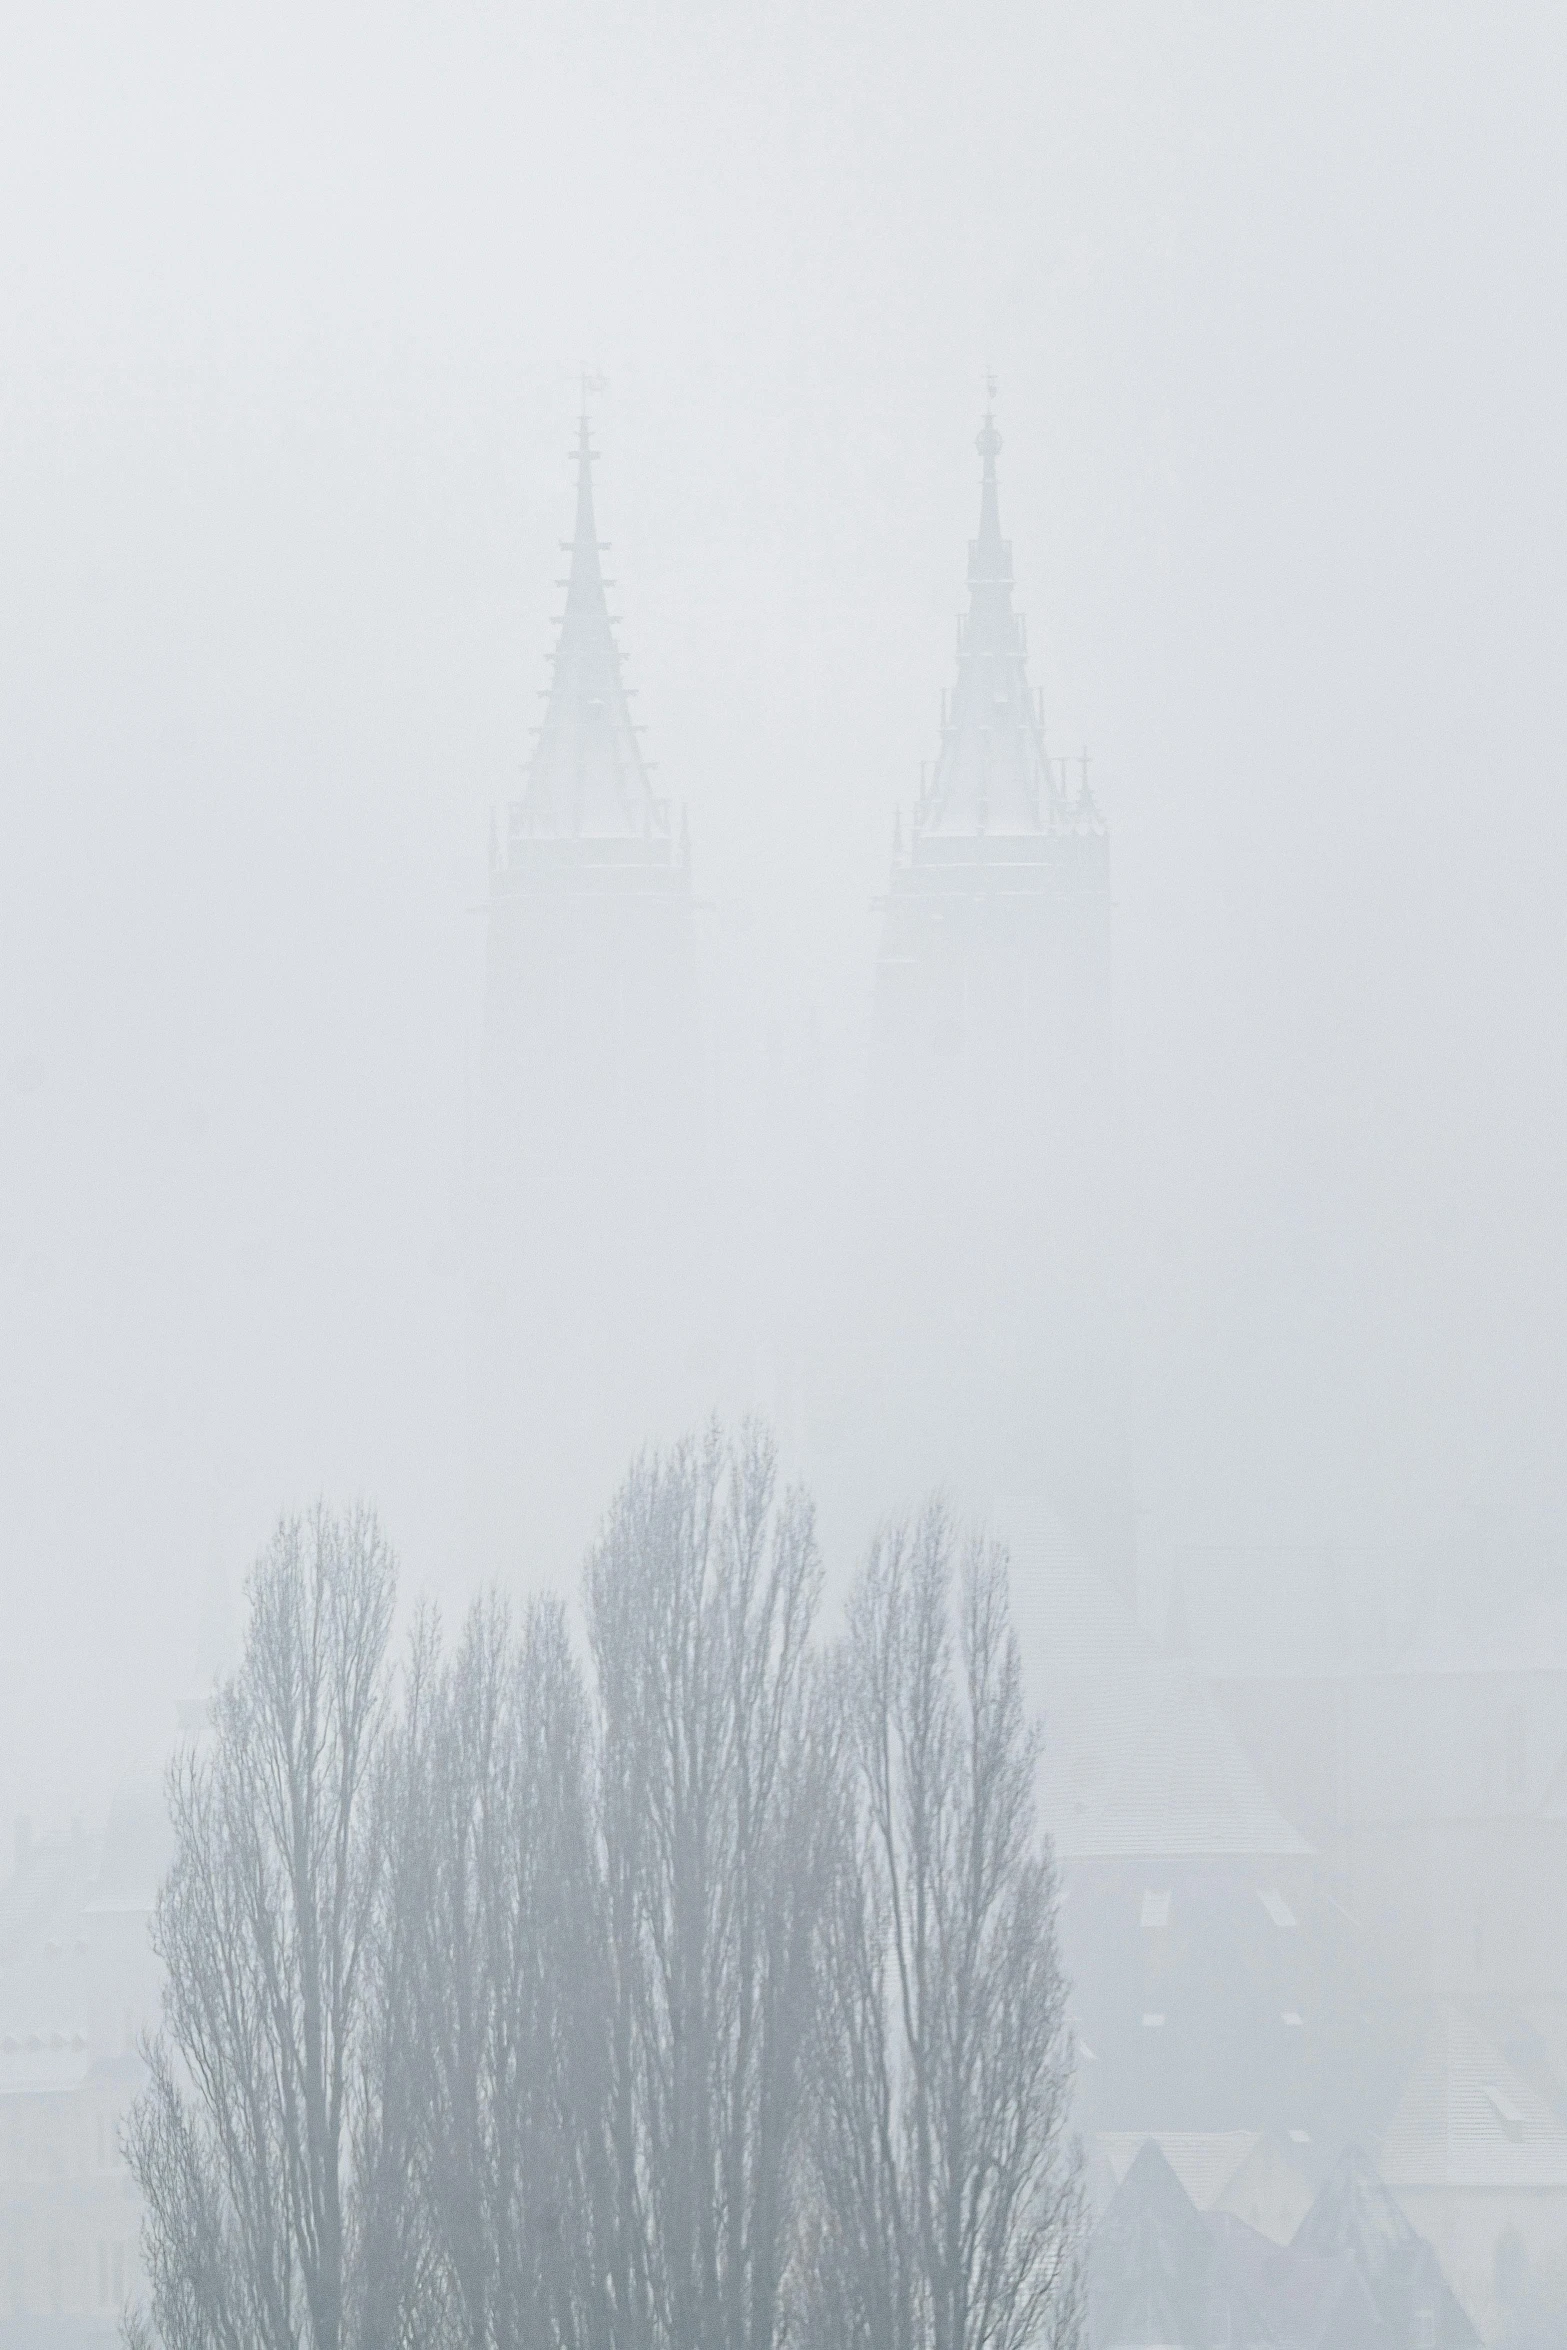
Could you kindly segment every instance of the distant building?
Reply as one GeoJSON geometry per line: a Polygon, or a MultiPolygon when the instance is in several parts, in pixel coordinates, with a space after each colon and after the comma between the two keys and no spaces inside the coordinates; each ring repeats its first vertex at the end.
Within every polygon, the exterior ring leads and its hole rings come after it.
{"type": "Polygon", "coordinates": [[[153,1899],[167,1859],[167,1834],[159,1791],[122,1789],[102,1840],[79,1833],[36,1841],[19,1832],[15,1872],[0,1893],[0,2350],[84,2350],[116,2339],[120,2313],[141,2289],[138,2249],[140,2204],[121,2152],[121,2126],[145,2075],[136,2043],[159,2020],[160,1974],[148,1936],[153,1899]]]}
{"type": "MultiPolygon", "coordinates": [[[[997,1523],[1011,1538],[1014,1608],[1032,1702],[1045,1723],[1038,1799],[1062,1876],[1061,1931],[1079,2047],[1079,2124],[1100,2146],[1166,2133],[1228,2149],[1283,2148],[1311,2192],[1347,2140],[1364,2135],[1397,2090],[1399,2041],[1367,1966],[1362,1935],[1333,1901],[1315,1848],[1278,1806],[1200,1672],[1153,1643],[1124,1601],[1061,1540],[1015,1510],[997,1523]]],[[[1257,2226],[1275,2199],[1257,2172],[1257,2226]]]]}
{"type": "MultiPolygon", "coordinates": [[[[1380,2170],[1402,2208],[1434,2245],[1449,2276],[1489,2341],[1498,2340],[1533,2290],[1555,2291],[1557,2319],[1567,2328],[1567,2097],[1540,2073],[1537,2050],[1523,2044],[1510,2056],[1465,2008],[1445,2002],[1437,2010],[1380,2140],[1380,2170]]],[[[1503,2035],[1517,2032],[1519,2019],[1503,2014],[1492,2019],[1503,2035]]]]}
{"type": "Polygon", "coordinates": [[[882,1407],[871,1447],[911,1493],[939,1475],[962,1503],[987,1511],[999,1493],[1029,1493],[1060,1511],[1100,1570],[1131,1591],[1130,1499],[1118,1450],[1111,1126],[1109,841],[1083,756],[1076,781],[1047,747],[1043,713],[1029,681],[1025,623],[1013,608],[1012,548],[1001,532],[997,464],[1002,438],[988,412],[977,442],[982,466],[979,530],[968,551],[968,603],[937,757],[893,852],[877,968],[868,1109],[867,1318],[877,1356],[869,1378],[882,1407]]]}
{"type": "Polygon", "coordinates": [[[1319,2350],[1479,2350],[1479,2335],[1447,2285],[1437,2258],[1363,2159],[1351,2151],[1340,2160],[1284,2248],[1226,2210],[1199,2211],[1160,2146],[1151,2138],[1144,2141],[1096,2225],[1090,2253],[1090,2342],[1093,2350],[1319,2350]]]}
{"type": "MultiPolygon", "coordinates": [[[[1542,1611],[1528,1599],[1528,1585],[1550,1592],[1561,1575],[1560,1563],[1522,1543],[1529,1572],[1521,1575],[1503,1528],[1475,1526],[1427,1563],[1410,1619],[1309,1651],[1242,1653],[1215,1627],[1198,1644],[1205,1676],[1275,1798],[1322,1851],[1345,1909],[1371,1920],[1390,1966],[1411,1997],[1556,2003],[1566,1997],[1560,1956],[1567,1939],[1567,1611],[1542,1611]]],[[[1255,1574],[1278,1572],[1264,1557],[1255,1574]]]]}
{"type": "Polygon", "coordinates": [[[1561,1971],[1567,1885],[1561,1794],[1567,1782],[1567,1622],[1528,1609],[1507,1581],[1550,1592],[1549,1577],[1474,1541],[1428,1563],[1407,1617],[1341,1649],[1295,1636],[1281,1655],[1183,1598],[1171,1611],[1179,1655],[1159,1646],[1058,1530],[1018,1503],[997,1513],[1012,1541],[1016,1616],[1047,1738],[1039,1792],[1063,1877],[1062,1935],[1079,2041],[1079,2105],[1098,2202],[1106,2204],[1146,2139],[1156,2140],[1199,2211],[1227,2215],[1277,2243],[1291,2242],[1302,2202],[1357,2143],[1488,2346],[1567,2340],[1567,1994],[1561,1971]]]}
{"type": "Polygon", "coordinates": [[[1289,2245],[1316,2196],[1319,2166],[1300,2132],[1283,2135],[1252,2130],[1153,2132],[1098,2132],[1092,2142],[1090,2187],[1097,2209],[1106,2206],[1146,2144],[1155,2143],[1198,2212],[1228,2215],[1276,2246],[1289,2245]]]}
{"type": "Polygon", "coordinates": [[[476,1231],[480,1542],[493,1560],[568,1572],[634,1447],[680,1426],[704,1402],[690,1375],[703,1330],[699,1254],[703,1103],[688,842],[644,761],[608,602],[594,507],[590,427],[584,413],[578,429],[575,527],[543,720],[521,794],[492,846],[485,1003],[479,1216],[476,1231]]]}

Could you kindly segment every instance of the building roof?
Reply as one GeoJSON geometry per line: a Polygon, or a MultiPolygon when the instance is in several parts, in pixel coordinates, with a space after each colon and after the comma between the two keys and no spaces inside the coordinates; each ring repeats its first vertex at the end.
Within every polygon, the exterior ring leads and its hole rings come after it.
{"type": "Polygon", "coordinates": [[[1318,2257],[1291,2249],[1283,2250],[1271,2239],[1228,2212],[1212,2212],[1206,2222],[1215,2244],[1220,2272],[1230,2280],[1233,2301],[1256,2310],[1261,2330],[1256,2340],[1268,2350],[1388,2350],[1389,2337],[1382,2327],[1370,2290],[1349,2254],[1318,2257]]]}
{"type": "Polygon", "coordinates": [[[1089,2256],[1090,2337],[1096,2350],[1196,2350],[1221,2341],[1241,2350],[1386,2350],[1425,2338],[1439,2350],[1479,2350],[1474,2329],[1443,2278],[1434,2254],[1360,2156],[1347,2156],[1324,2187],[1287,2250],[1227,2212],[1201,2217],[1160,2146],[1145,2139],[1096,2227],[1089,2256]]]}
{"type": "Polygon", "coordinates": [[[1156,1647],[1124,1600],[1086,1562],[1054,1517],[1033,1505],[1000,1502],[996,1513],[1011,1554],[1011,1601],[1030,1703],[1044,1715],[1045,1743],[1039,1786],[1040,1809],[1060,1857],[1305,1856],[1312,1848],[1274,1803],[1203,1678],[1185,1660],[1168,1658],[1156,1647]]]}
{"type": "Polygon", "coordinates": [[[56,2031],[48,2033],[6,2034],[0,2041],[0,2097],[66,2092],[80,2088],[92,2069],[93,2060],[84,2031],[56,2031]]]}
{"type": "Polygon", "coordinates": [[[1262,2140],[1262,2132],[1254,2130],[1221,2131],[1134,2131],[1097,2133],[1095,2144],[1106,2160],[1110,2176],[1118,2187],[1141,2149],[1150,2139],[1156,2143],[1196,2209],[1206,2211],[1219,2201],[1238,2170],[1262,2140]]]}
{"type": "Polygon", "coordinates": [[[1312,1848],[1275,1805],[1207,1688],[1190,1671],[1168,1664],[1143,1671],[1077,1677],[1048,1688],[1045,1701],[1047,1748],[1042,1807],[1062,1858],[1305,1857],[1312,1848]]]}
{"type": "Polygon", "coordinates": [[[1381,2142],[1381,2173],[1393,2187],[1567,2187],[1567,2126],[1538,2088],[1500,2050],[1466,2011],[1451,2002],[1439,2008],[1381,2142]]]}
{"type": "Polygon", "coordinates": [[[1190,2346],[1194,2350],[1216,2338],[1211,2321],[1215,2258],[1215,2244],[1165,2155],[1152,2139],[1145,2139],[1095,2229],[1089,2260],[1090,2337],[1097,2350],[1143,2350],[1143,2346],[1190,2346]]]}
{"type": "Polygon", "coordinates": [[[1012,549],[1001,533],[996,463],[1003,441],[988,410],[976,444],[983,464],[979,532],[968,548],[969,610],[959,630],[957,678],[930,787],[916,815],[916,857],[922,844],[1077,830],[1103,831],[1103,825],[1086,786],[1075,799],[1068,799],[1047,753],[1042,720],[1028,685],[1025,626],[1013,609],[1012,549]]]}
{"type": "Polygon", "coordinates": [[[116,1793],[105,1830],[99,1870],[83,1913],[89,1917],[117,1915],[151,1916],[160,1887],[173,1861],[175,1845],[163,1789],[157,1778],[132,1776],[123,1781],[116,1793]]]}
{"type": "Polygon", "coordinates": [[[524,794],[511,813],[510,843],[655,840],[668,837],[667,815],[654,796],[639,745],[608,605],[594,510],[590,427],[586,412],[579,419],[575,529],[544,720],[528,770],[524,794]]]}
{"type": "Polygon", "coordinates": [[[71,2088],[90,2066],[117,2057],[158,2015],[163,1972],[149,1935],[149,1909],[169,1853],[169,1828],[157,1786],[131,1780],[121,1785],[102,1838],[77,1830],[28,1842],[19,1849],[16,1871],[0,1888],[0,2090],[71,2088]]]}
{"type": "Polygon", "coordinates": [[[1431,2246],[1416,2231],[1387,2185],[1359,2150],[1347,2149],[1298,2231],[1291,2251],[1327,2261],[1347,2254],[1369,2289],[1390,2343],[1417,2340],[1416,2322],[1423,2312],[1430,2316],[1435,2350],[1480,2350],[1476,2330],[1447,2284],[1431,2246]]]}

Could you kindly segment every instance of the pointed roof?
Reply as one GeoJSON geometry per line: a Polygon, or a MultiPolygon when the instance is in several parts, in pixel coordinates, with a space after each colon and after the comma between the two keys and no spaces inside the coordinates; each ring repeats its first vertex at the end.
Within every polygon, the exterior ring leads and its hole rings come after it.
{"type": "Polygon", "coordinates": [[[1426,2312],[1434,2329],[1426,2334],[1442,2350],[1480,2350],[1474,2327],[1447,2283],[1432,2247],[1416,2232],[1391,2191],[1358,2148],[1348,2148],[1297,2231],[1291,2250],[1325,2260],[1348,2254],[1368,2289],[1391,2341],[1416,2339],[1416,2318],[1426,2312]]]}
{"type": "MultiPolygon", "coordinates": [[[[1046,751],[1043,727],[1028,684],[1025,630],[1014,609],[1011,545],[1001,534],[996,460],[1003,442],[988,409],[976,445],[983,464],[978,534],[968,548],[969,611],[959,630],[957,679],[929,792],[922,805],[918,830],[922,837],[1027,836],[1076,827],[1081,804],[1066,800],[1046,751]]],[[[1080,809],[1091,829],[1103,829],[1097,810],[1085,796],[1080,809]]]]}
{"type": "Polygon", "coordinates": [[[1213,2211],[1205,2219],[1215,2243],[1220,2270],[1230,2285],[1232,2307],[1238,2303],[1256,2312],[1260,2325],[1254,2339],[1258,2350],[1361,2350],[1388,2350],[1389,2339],[1368,2286],[1346,2252],[1322,2258],[1285,2249],[1229,2212],[1213,2211]]]}
{"type": "Polygon", "coordinates": [[[1462,2010],[1450,2003],[1439,2009],[1381,2143],[1382,2174],[1396,2187],[1450,2186],[1467,2187],[1567,2187],[1567,2125],[1540,2092],[1462,2010]]]}
{"type": "Polygon", "coordinates": [[[584,408],[578,429],[575,531],[544,722],[528,770],[524,794],[512,816],[512,838],[600,840],[645,839],[668,833],[667,815],[653,795],[631,714],[607,598],[594,510],[590,423],[584,408]]]}
{"type": "Polygon", "coordinates": [[[1159,2145],[1149,2137],[1133,2160],[1093,2233],[1088,2266],[1091,2336],[1098,2350],[1194,2349],[1214,2339],[1210,2322],[1215,2250],[1212,2238],[1159,2145]]]}
{"type": "Polygon", "coordinates": [[[1236,2173],[1264,2139],[1258,2130],[1239,2129],[1215,2132],[1134,2130],[1098,2132],[1095,2144],[1106,2159],[1110,2175],[1118,2185],[1124,2179],[1145,2145],[1155,2145],[1197,2211],[1206,2212],[1218,2204],[1236,2173]]]}
{"type": "Polygon", "coordinates": [[[1029,1703],[1045,1717],[1046,1741],[1037,1782],[1041,1813],[1060,1857],[1305,1856],[1312,1848],[1275,1805],[1208,1685],[1188,1661],[1162,1654],[1124,1599],[1090,1566],[1054,1512],[1027,1497],[998,1497],[995,1521],[1009,1548],[1011,1600],[1029,1703]]]}

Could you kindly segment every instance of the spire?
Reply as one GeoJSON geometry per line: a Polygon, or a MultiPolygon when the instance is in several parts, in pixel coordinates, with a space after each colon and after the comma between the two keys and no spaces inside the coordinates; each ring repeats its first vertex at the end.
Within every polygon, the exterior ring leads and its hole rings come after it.
{"type": "Polygon", "coordinates": [[[593,502],[593,451],[585,387],[576,448],[576,512],[570,564],[543,724],[528,770],[523,798],[513,816],[513,834],[552,838],[641,838],[666,831],[666,821],[652,793],[632,720],[607,598],[593,502]]]}
{"type": "MultiPolygon", "coordinates": [[[[1050,829],[1062,812],[1040,720],[1028,686],[1024,625],[1013,609],[1011,546],[1001,533],[997,460],[1004,444],[988,405],[976,443],[982,466],[979,529],[968,550],[969,610],[959,630],[958,673],[921,832],[940,835],[1033,834],[1050,829]]],[[[993,400],[994,378],[986,386],[993,400]]]]}

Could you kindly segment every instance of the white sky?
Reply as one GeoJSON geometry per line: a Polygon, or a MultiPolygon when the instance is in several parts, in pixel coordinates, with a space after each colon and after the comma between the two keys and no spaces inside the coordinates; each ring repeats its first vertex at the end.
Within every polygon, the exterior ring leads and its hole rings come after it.
{"type": "Polygon", "coordinates": [[[1418,1545],[1467,1502],[1560,1503],[1564,1329],[1564,524],[1567,18],[1554,8],[965,6],[86,6],[5,9],[0,160],[0,1804],[55,1819],[157,1748],[199,1670],[208,1585],[232,1582],[285,1501],[372,1492],[418,1585],[464,1591],[465,1363],[457,1242],[477,1022],[487,815],[512,789],[543,679],[578,368],[602,370],[600,507],[660,787],[689,805],[699,883],[788,1007],[809,1003],[846,1040],[861,1021],[892,810],[931,751],[976,500],[975,430],[985,367],[999,373],[1003,507],[1055,748],[1089,743],[1114,830],[1118,1015],[1128,1144],[1138,1480],[1149,1558],[1210,1541],[1418,1545]]]}

